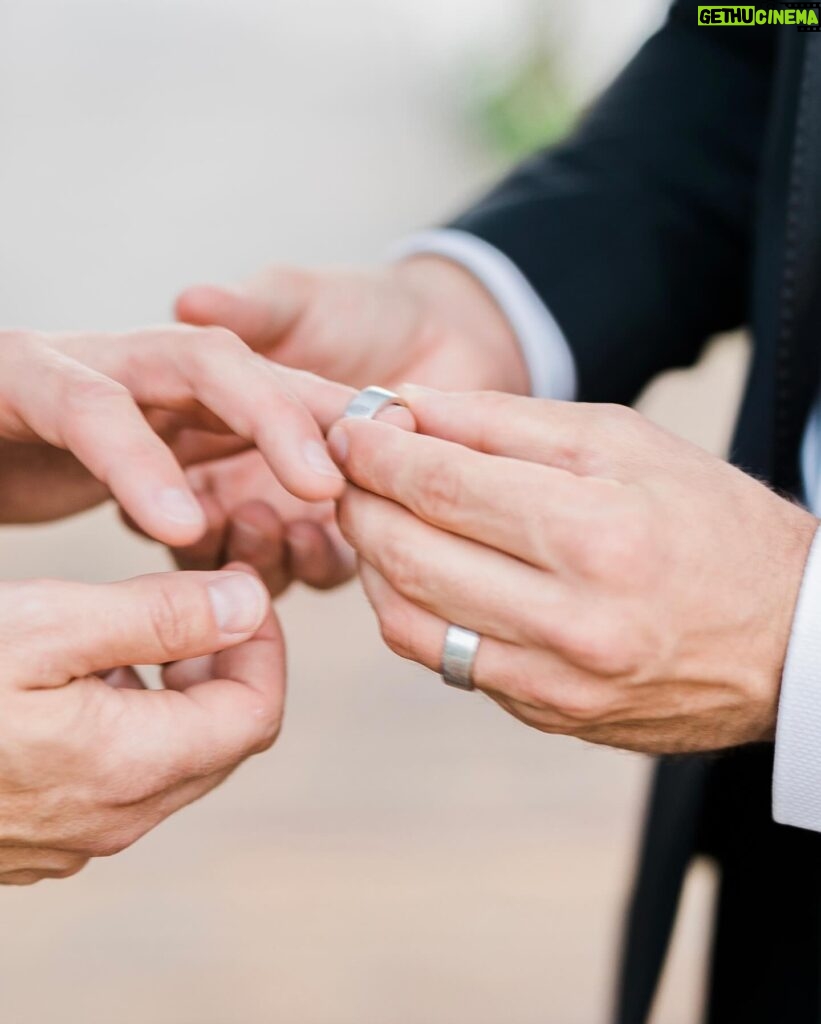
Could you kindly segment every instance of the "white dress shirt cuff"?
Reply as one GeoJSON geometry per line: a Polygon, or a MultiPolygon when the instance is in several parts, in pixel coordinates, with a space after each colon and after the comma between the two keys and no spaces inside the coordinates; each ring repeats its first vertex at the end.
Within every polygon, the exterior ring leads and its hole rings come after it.
{"type": "Polygon", "coordinates": [[[534,397],[573,400],[577,392],[577,377],[574,359],[562,331],[548,309],[518,267],[502,252],[478,237],[464,231],[451,229],[435,229],[418,233],[394,245],[389,252],[390,258],[397,260],[423,254],[438,255],[459,264],[474,275],[495,300],[510,324],[521,348],[531,381],[531,393],[534,397]]]}
{"type": "Polygon", "coordinates": [[[810,550],[797,603],[783,672],[777,726],[773,783],[773,816],[779,823],[821,832],[821,530],[818,530],[810,550]]]}

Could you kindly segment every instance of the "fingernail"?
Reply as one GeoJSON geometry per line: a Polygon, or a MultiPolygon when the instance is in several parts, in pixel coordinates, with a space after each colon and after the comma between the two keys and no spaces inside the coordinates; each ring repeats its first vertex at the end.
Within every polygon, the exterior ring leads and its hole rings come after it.
{"type": "Polygon", "coordinates": [[[209,595],[215,619],[222,633],[231,634],[249,633],[256,630],[261,624],[267,611],[269,598],[262,584],[254,577],[246,573],[236,573],[231,575],[226,575],[209,584],[209,595]]]}
{"type": "Polygon", "coordinates": [[[346,431],[340,424],[335,424],[328,433],[327,440],[328,446],[338,463],[344,464],[349,452],[349,439],[346,431]]]}
{"type": "Polygon", "coordinates": [[[302,451],[306,463],[317,474],[338,479],[343,479],[342,475],[328,454],[323,444],[312,440],[304,443],[302,451]]]}
{"type": "Polygon", "coordinates": [[[181,524],[205,524],[204,512],[199,504],[190,493],[182,489],[174,488],[166,488],[159,493],[157,500],[158,507],[166,519],[181,524]]]}

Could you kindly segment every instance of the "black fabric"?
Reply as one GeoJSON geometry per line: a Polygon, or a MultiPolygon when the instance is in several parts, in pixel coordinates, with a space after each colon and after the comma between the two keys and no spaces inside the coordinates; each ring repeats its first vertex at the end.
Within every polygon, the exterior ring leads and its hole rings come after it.
{"type": "Polygon", "coordinates": [[[708,1024],[742,1021],[751,1024],[818,1022],[821,1011],[821,835],[777,825],[772,821],[769,796],[772,767],[772,748],[762,747],[741,750],[711,762],[700,820],[703,847],[713,854],[722,868],[716,921],[708,1012],[708,1024]]]}
{"type": "MultiPolygon", "coordinates": [[[[799,444],[809,410],[818,389],[821,357],[821,36],[788,28],[698,28],[695,1],[675,2],[663,28],[649,41],[566,142],[534,157],[453,224],[484,238],[514,259],[555,315],[575,353],[583,400],[630,402],[658,372],[695,361],[709,335],[741,324],[749,325],[753,348],[750,372],[732,451],[733,461],[788,493],[799,494],[799,444]]],[[[621,1024],[642,1024],[647,1018],[668,944],[686,868],[694,856],[709,854],[721,868],[707,1013],[707,1024],[819,1024],[821,1020],[821,835],[774,824],[770,809],[772,749],[757,747],[714,756],[663,761],[656,771],[630,910],[614,1020],[621,1024]]]]}
{"type": "Polygon", "coordinates": [[[616,1024],[639,1024],[647,1019],[671,936],[684,877],[696,844],[696,838],[701,825],[703,789],[709,763],[704,757],[660,762],[654,779],[648,810],[648,819],[653,825],[644,832],[635,886],[631,900],[626,929],[628,940],[625,944],[616,1003],[616,1024]]]}
{"type": "Polygon", "coordinates": [[[627,402],[659,371],[695,361],[707,336],[743,323],[748,303],[755,189],[762,153],[772,79],[774,36],[768,29],[712,30],[696,27],[695,3],[676,3],[668,23],[643,48],[566,143],[532,158],[453,225],[481,236],[511,256],[545,300],[571,343],[579,371],[581,400],[627,402]]]}

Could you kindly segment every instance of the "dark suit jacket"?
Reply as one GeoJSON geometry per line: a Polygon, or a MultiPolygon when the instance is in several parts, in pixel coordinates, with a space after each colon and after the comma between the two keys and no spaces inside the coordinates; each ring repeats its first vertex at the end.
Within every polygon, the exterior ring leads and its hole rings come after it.
{"type": "MultiPolygon", "coordinates": [[[[799,494],[798,452],[806,418],[818,390],[821,349],[821,36],[791,27],[716,28],[697,26],[696,2],[678,0],[661,30],[653,36],[566,142],[532,158],[454,224],[499,247],[518,264],[558,320],[576,356],[582,400],[630,403],[653,375],[695,361],[711,334],[746,324],[752,333],[753,357],[732,454],[733,461],[785,491],[799,494]]],[[[770,817],[771,750],[750,747],[729,755],[662,762],[657,771],[629,924],[617,1020],[631,1023],[645,1020],[676,908],[681,878],[692,855],[704,851],[716,858],[722,870],[708,1014],[710,1024],[821,1021],[821,835],[778,826],[770,817]]]]}

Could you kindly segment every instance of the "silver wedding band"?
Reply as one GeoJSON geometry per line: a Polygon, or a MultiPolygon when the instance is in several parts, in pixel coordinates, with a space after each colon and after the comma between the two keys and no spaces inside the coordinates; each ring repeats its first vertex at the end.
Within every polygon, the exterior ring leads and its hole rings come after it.
{"type": "Polygon", "coordinates": [[[467,691],[475,689],[473,679],[473,668],[481,640],[480,634],[456,625],[449,625],[446,633],[441,662],[441,675],[444,682],[450,686],[467,691]]]}
{"type": "Polygon", "coordinates": [[[359,392],[351,401],[343,414],[343,418],[366,419],[374,419],[381,410],[390,405],[405,406],[406,404],[398,394],[377,386],[370,386],[359,392]]]}

